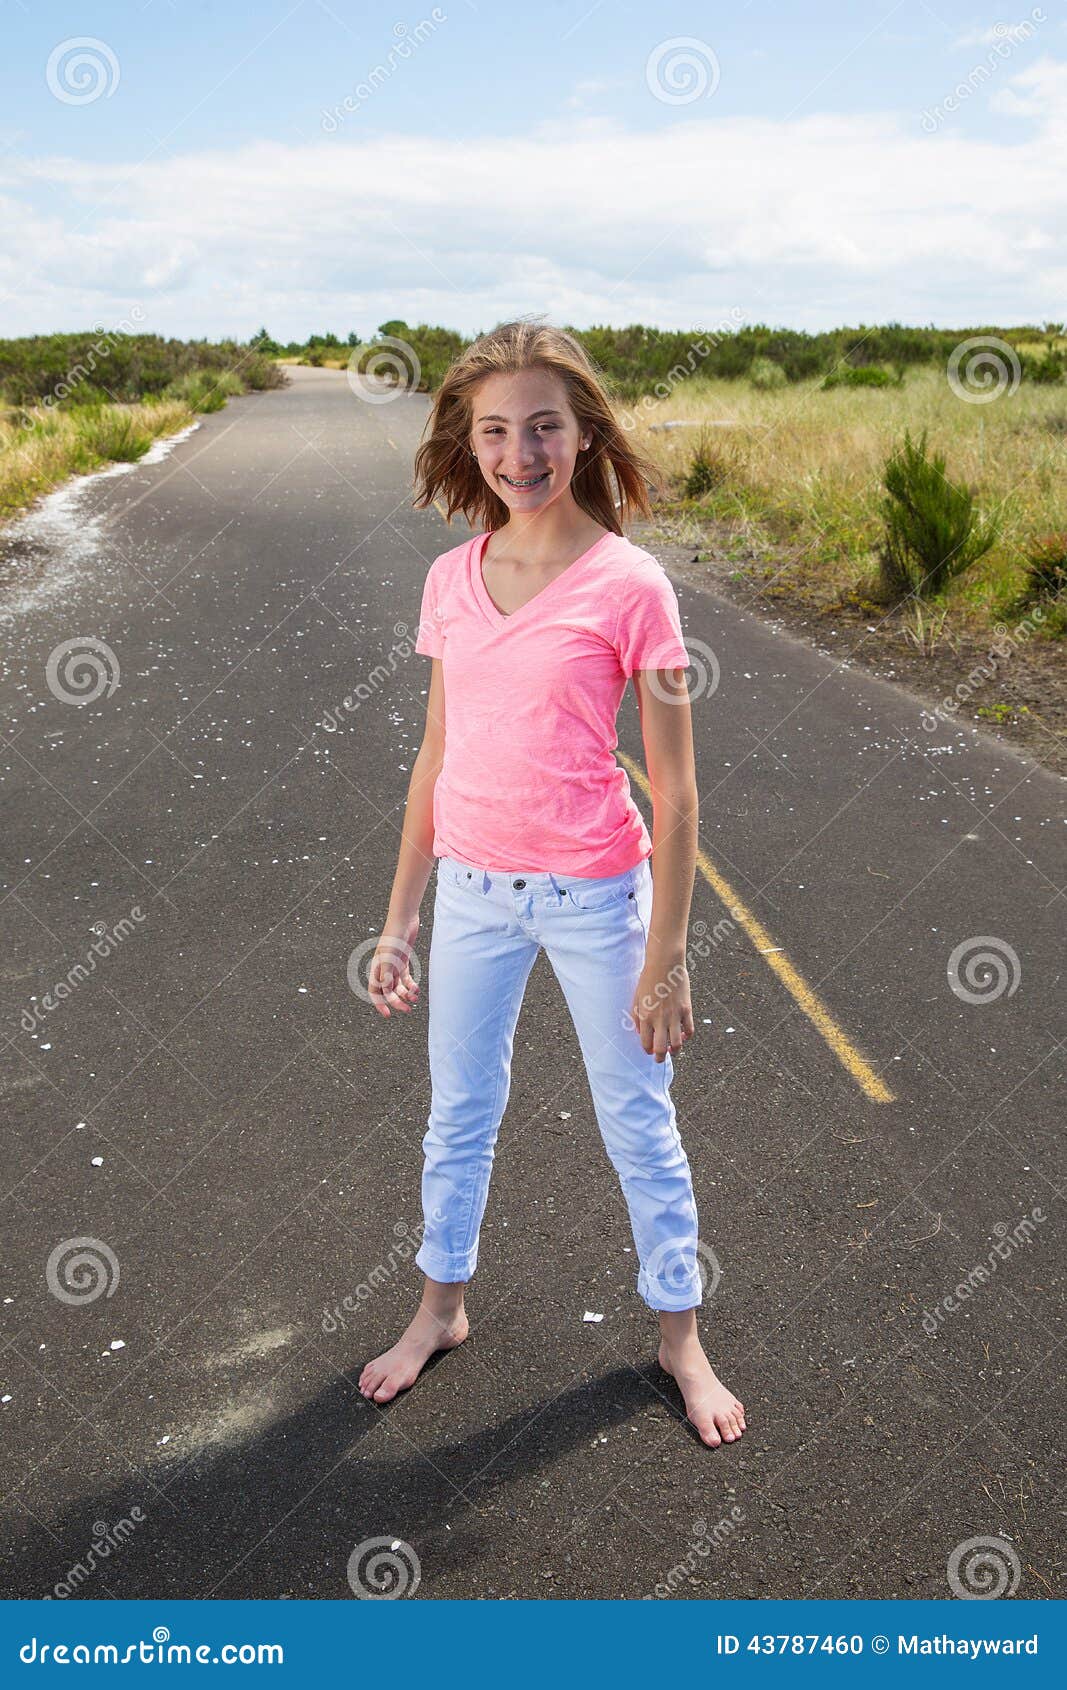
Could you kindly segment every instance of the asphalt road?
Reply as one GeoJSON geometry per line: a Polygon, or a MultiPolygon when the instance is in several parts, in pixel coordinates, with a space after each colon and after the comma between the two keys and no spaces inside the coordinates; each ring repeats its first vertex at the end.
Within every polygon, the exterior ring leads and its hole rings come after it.
{"type": "MultiPolygon", "coordinates": [[[[958,1546],[989,1535],[1019,1597],[1063,1595],[1062,1230],[1064,783],[965,729],[924,733],[917,700],[691,587],[678,585],[687,640],[719,674],[694,700],[703,857],[693,902],[695,1038],[677,1060],[674,1093],[714,1278],[701,1320],[712,1362],[747,1407],[742,1443],[707,1450],[680,1416],[680,1397],[655,1364],[656,1319],[638,1298],[625,1205],[601,1144],[567,1007],[544,956],[530,977],[470,1308],[472,1337],[385,1409],[355,1391],[360,1370],[408,1321],[421,1281],[404,1248],[419,1223],[420,1144],[429,1106],[425,1011],[383,1020],[348,987],[348,957],[379,930],[390,888],[409,770],[423,720],[430,662],[407,651],[428,563],[468,531],[410,507],[411,457],[427,413],[424,395],[361,403],[339,373],[296,370],[291,388],[232,401],[158,461],[87,481],[50,518],[0,544],[7,671],[2,693],[4,1122],[3,1289],[4,1596],[347,1598],[352,1550],[381,1537],[418,1561],[418,1597],[953,1597],[946,1566],[958,1546]],[[105,642],[77,703],[60,645],[105,642]],[[78,1239],[99,1259],[101,1275],[63,1276],[78,1239]],[[362,682],[361,703],[331,733],[320,724],[362,682]],[[115,1547],[70,1583],[106,1527],[115,1547]],[[967,976],[976,951],[999,966],[967,976]]],[[[620,717],[620,751],[641,764],[633,692],[620,717]]],[[[423,907],[422,960],[432,921],[432,886],[423,907]]]]}

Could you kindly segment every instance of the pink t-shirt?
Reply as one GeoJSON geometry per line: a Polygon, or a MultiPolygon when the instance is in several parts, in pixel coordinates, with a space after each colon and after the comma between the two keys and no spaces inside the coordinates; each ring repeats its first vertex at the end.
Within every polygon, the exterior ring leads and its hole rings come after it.
{"type": "Polygon", "coordinates": [[[424,585],[416,652],[442,659],[446,706],[445,752],[433,797],[434,856],[449,855],[477,867],[606,877],[636,866],[651,853],[652,843],[626,774],[613,755],[617,742],[615,722],[628,677],[637,669],[688,667],[674,586],[657,560],[624,537],[608,533],[516,612],[506,616],[496,608],[484,583],[480,562],[490,536],[484,532],[435,558],[424,585]]]}

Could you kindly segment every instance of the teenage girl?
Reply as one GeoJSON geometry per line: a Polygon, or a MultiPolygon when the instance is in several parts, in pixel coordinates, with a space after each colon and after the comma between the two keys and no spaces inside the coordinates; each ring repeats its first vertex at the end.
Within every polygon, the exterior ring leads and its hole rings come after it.
{"type": "Polygon", "coordinates": [[[656,470],[630,445],[585,349],[561,329],[520,320],[483,335],[454,361],[435,398],[427,436],[416,454],[416,508],[438,496],[484,532],[435,558],[426,579],[415,650],[433,659],[425,732],[413,769],[388,913],[371,965],[369,991],[379,1014],[410,1013],[419,996],[409,968],[423,894],[437,858],[434,918],[428,969],[431,1102],[422,1173],[423,1235],[416,1262],[426,1276],[421,1305],[400,1341],[361,1370],[361,1394],[382,1404],[413,1383],[431,1353],[456,1347],[469,1333],[463,1290],[474,1271],[498,1128],[507,1102],[515,1027],[529,970],[543,948],[559,980],[577,1031],[602,1137],[626,1199],[639,1265],[637,1291],[660,1318],[659,1364],[678,1381],[690,1419],[707,1445],[736,1440],[746,1428],[743,1404],[718,1380],[701,1346],[695,1313],[702,1300],[696,1206],[670,1092],[672,1057],[695,1034],[685,950],[697,844],[698,808],[684,646],[675,591],[658,562],[622,535],[631,510],[651,515],[646,485],[656,470]],[[653,804],[652,839],[614,754],[616,713],[631,675],[637,696],[653,804]]]}

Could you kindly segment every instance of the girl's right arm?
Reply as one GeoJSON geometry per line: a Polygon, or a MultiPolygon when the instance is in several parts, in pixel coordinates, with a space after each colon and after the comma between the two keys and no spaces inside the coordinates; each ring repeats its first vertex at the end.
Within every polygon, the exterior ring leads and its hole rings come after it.
{"type": "Polygon", "coordinates": [[[445,708],[442,660],[431,658],[431,680],[423,738],[412,769],[395,874],[383,931],[370,966],[369,989],[372,1002],[382,1015],[389,1015],[389,1006],[409,1013],[419,993],[407,966],[419,927],[419,908],[433,868],[433,792],[443,763],[445,739],[445,708]]]}
{"type": "Polygon", "coordinates": [[[400,846],[386,922],[417,915],[433,866],[433,792],[443,762],[445,739],[444,689],[441,659],[432,657],[430,687],[423,738],[411,775],[400,846]]]}

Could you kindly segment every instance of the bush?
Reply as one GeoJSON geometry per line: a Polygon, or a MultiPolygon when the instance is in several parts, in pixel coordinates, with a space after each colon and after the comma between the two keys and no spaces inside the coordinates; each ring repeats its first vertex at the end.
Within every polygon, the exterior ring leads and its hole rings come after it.
{"type": "Polygon", "coordinates": [[[1021,597],[1023,605],[1057,598],[1067,590],[1067,532],[1059,531],[1035,538],[1028,546],[1025,553],[1026,582],[1021,597]]]}
{"type": "Polygon", "coordinates": [[[903,385],[903,373],[895,377],[880,367],[871,365],[864,366],[847,366],[830,371],[821,384],[821,390],[828,390],[840,387],[856,387],[879,388],[903,385]]]}
{"type": "Polygon", "coordinates": [[[760,356],[753,360],[748,369],[748,379],[751,386],[761,391],[773,391],[786,387],[788,379],[786,373],[780,365],[768,357],[760,356]]]}
{"type": "Polygon", "coordinates": [[[75,413],[79,437],[85,447],[100,458],[117,462],[135,462],[147,451],[152,442],[152,434],[137,425],[131,414],[116,407],[80,407],[75,413]]]}
{"type": "Polygon", "coordinates": [[[926,456],[926,430],[917,445],[906,429],[903,446],[891,454],[885,465],[884,482],[888,495],[881,504],[887,530],[879,557],[881,590],[890,603],[910,595],[936,595],[990,550],[998,535],[997,520],[978,516],[971,491],[949,481],[945,474],[944,455],[926,456]]]}
{"type": "Polygon", "coordinates": [[[719,487],[727,479],[727,466],[721,454],[713,445],[707,430],[702,429],[691,459],[683,490],[685,498],[699,498],[719,487]]]}
{"type": "Polygon", "coordinates": [[[1065,363],[1063,354],[1058,351],[1050,351],[1039,359],[1027,354],[1018,354],[1022,380],[1039,384],[1062,384],[1065,376],[1065,363]]]}

